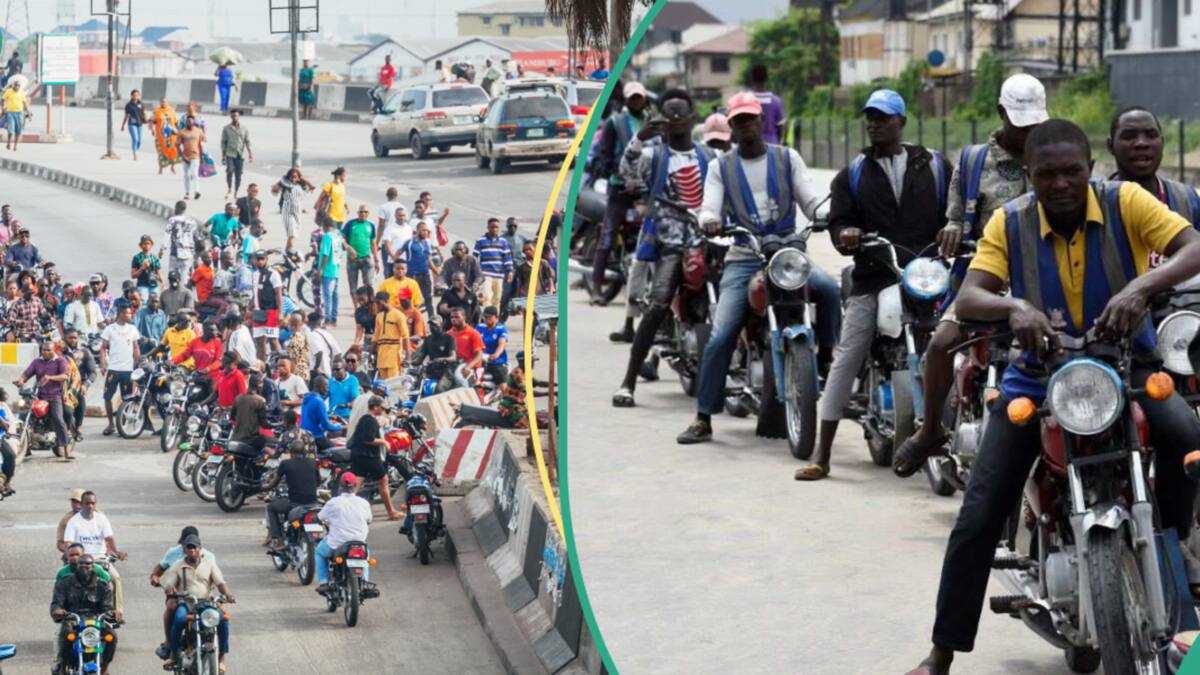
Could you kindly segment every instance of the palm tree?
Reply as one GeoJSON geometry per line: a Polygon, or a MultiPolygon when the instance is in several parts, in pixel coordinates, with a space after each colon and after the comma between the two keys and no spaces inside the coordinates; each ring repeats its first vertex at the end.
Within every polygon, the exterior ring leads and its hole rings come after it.
{"type": "Polygon", "coordinates": [[[614,64],[630,37],[634,1],[650,6],[652,0],[611,0],[611,4],[605,0],[545,0],[548,17],[564,22],[574,45],[608,51],[610,68],[614,64]]]}

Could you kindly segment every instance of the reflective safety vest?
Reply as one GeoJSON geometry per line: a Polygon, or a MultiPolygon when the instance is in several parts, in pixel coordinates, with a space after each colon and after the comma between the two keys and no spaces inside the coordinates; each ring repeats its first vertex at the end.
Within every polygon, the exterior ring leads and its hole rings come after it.
{"type": "Polygon", "coordinates": [[[1184,183],[1166,178],[1159,177],[1165,189],[1167,200],[1167,206],[1174,212],[1184,218],[1196,228],[1200,230],[1200,197],[1194,188],[1184,183]]]}
{"type": "MultiPolygon", "coordinates": [[[[638,260],[650,262],[659,260],[657,205],[651,202],[648,214],[643,220],[635,255],[638,260]]],[[[649,188],[649,194],[652,198],[657,197],[666,198],[669,179],[670,149],[664,140],[655,147],[651,165],[651,182],[649,188]]],[[[707,178],[708,164],[712,157],[711,151],[701,143],[694,143],[693,151],[698,162],[701,186],[707,178]]]]}
{"type": "MultiPolygon", "coordinates": [[[[767,144],[767,191],[776,215],[776,220],[769,220],[771,214],[760,214],[746,176],[740,154],[735,151],[726,152],[719,163],[724,190],[724,210],[728,219],[759,235],[781,234],[791,232],[796,226],[796,205],[792,188],[792,166],[788,150],[782,146],[767,144]]],[[[738,236],[739,244],[745,245],[744,236],[738,236]]]]}

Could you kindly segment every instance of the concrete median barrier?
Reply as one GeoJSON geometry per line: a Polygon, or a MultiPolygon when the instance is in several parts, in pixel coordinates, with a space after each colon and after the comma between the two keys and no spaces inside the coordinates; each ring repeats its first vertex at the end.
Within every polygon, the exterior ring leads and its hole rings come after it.
{"type": "Polygon", "coordinates": [[[535,467],[526,458],[527,434],[507,431],[478,430],[497,434],[497,444],[483,468],[482,480],[461,504],[462,512],[447,516],[453,553],[460,577],[479,618],[510,673],[547,672],[604,673],[602,662],[584,619],[563,543],[552,520],[535,467]],[[513,643],[514,627],[522,642],[513,643]],[[530,650],[536,660],[530,663],[530,650]]]}
{"type": "Polygon", "coordinates": [[[317,107],[323,110],[334,111],[339,111],[344,110],[346,91],[346,86],[335,84],[322,84],[317,87],[317,107]]]}
{"type": "Polygon", "coordinates": [[[456,406],[464,404],[471,405],[480,405],[480,400],[474,389],[463,387],[421,399],[416,404],[414,411],[423,415],[427,421],[429,434],[439,434],[441,430],[449,428],[453,425],[456,415],[456,406]]]}
{"type": "Polygon", "coordinates": [[[267,83],[263,99],[257,103],[268,108],[276,108],[281,109],[290,108],[291,85],[288,83],[267,83]]]}
{"type": "MultiPolygon", "coordinates": [[[[152,107],[157,106],[157,102],[162,98],[168,96],[168,79],[164,77],[151,77],[149,78],[143,78],[141,94],[144,104],[152,107]]],[[[127,91],[122,93],[127,97],[130,93],[127,91]]]]}

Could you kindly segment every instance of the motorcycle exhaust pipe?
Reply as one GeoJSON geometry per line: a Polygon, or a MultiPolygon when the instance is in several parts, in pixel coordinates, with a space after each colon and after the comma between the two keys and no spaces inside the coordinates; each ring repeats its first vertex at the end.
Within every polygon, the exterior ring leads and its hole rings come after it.
{"type": "MultiPolygon", "coordinates": [[[[572,258],[569,262],[569,273],[585,275],[590,279],[592,274],[593,266],[589,265],[585,265],[572,258]]],[[[604,276],[606,281],[615,281],[619,279],[619,275],[615,270],[607,269],[604,276]]]]}

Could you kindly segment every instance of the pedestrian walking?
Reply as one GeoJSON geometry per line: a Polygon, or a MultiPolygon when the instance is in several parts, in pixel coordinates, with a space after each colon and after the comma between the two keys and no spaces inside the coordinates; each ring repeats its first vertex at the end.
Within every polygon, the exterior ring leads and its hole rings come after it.
{"type": "Polygon", "coordinates": [[[479,261],[482,275],[480,290],[480,300],[483,307],[491,306],[499,308],[503,297],[505,284],[510,282],[513,276],[513,262],[511,250],[507,241],[500,236],[500,219],[493,217],[488,219],[486,233],[475,243],[474,252],[479,261]]]}
{"type": "Polygon", "coordinates": [[[158,158],[158,175],[162,174],[164,168],[170,167],[172,173],[175,173],[175,166],[179,161],[179,157],[176,133],[179,127],[179,121],[177,113],[164,96],[160,101],[159,105],[154,111],[152,118],[152,127],[155,138],[156,149],[158,158]]]}
{"type": "Polygon", "coordinates": [[[370,219],[371,211],[365,203],[358,207],[357,218],[348,221],[342,228],[341,232],[348,246],[351,259],[347,261],[346,267],[350,289],[358,288],[360,273],[362,278],[362,284],[374,287],[374,271],[378,269],[378,256],[375,224],[370,219]]]}
{"type": "Polygon", "coordinates": [[[757,64],[751,68],[749,75],[750,84],[755,96],[762,106],[762,134],[765,141],[770,144],[780,144],[784,130],[785,120],[783,105],[779,96],[767,89],[768,71],[765,65],[757,64]]]}
{"type": "Polygon", "coordinates": [[[6,149],[16,151],[26,118],[30,115],[27,96],[21,89],[19,80],[15,80],[7,87],[0,96],[0,106],[3,110],[8,132],[8,137],[6,143],[6,149]]]}
{"type": "Polygon", "coordinates": [[[130,93],[130,98],[125,106],[124,115],[121,126],[121,130],[128,128],[130,137],[133,160],[137,161],[142,141],[143,127],[146,122],[146,114],[139,90],[133,89],[130,93]]]}
{"type": "Polygon", "coordinates": [[[315,207],[319,220],[322,215],[333,221],[335,227],[340,230],[347,219],[347,211],[345,202],[347,173],[344,167],[339,166],[332,173],[332,179],[322,186],[322,190],[315,207]]]}
{"type": "Polygon", "coordinates": [[[336,327],[338,312],[338,279],[345,250],[345,242],[334,221],[327,217],[322,224],[323,232],[318,250],[318,268],[321,272],[321,300],[323,308],[325,325],[329,327],[336,327]]]}
{"type": "Polygon", "coordinates": [[[235,109],[229,112],[230,122],[222,129],[221,144],[222,156],[226,171],[227,192],[225,196],[226,201],[237,197],[241,183],[245,161],[253,162],[253,153],[248,130],[240,124],[241,112],[235,109]]]}
{"type": "MultiPolygon", "coordinates": [[[[422,297],[430,300],[434,297],[432,281],[435,275],[440,274],[440,269],[433,259],[433,251],[434,247],[430,239],[431,235],[430,229],[427,223],[421,222],[417,227],[416,236],[408,242],[404,249],[409,276],[417,281],[422,297]]],[[[434,309],[431,302],[425,302],[427,314],[432,318],[434,309]]]]}
{"type": "Polygon", "coordinates": [[[246,195],[237,199],[235,203],[238,214],[239,229],[244,231],[253,226],[262,224],[261,217],[262,202],[258,199],[259,187],[256,183],[249,183],[246,195]]]}
{"type": "Polygon", "coordinates": [[[273,194],[279,195],[279,206],[286,234],[286,250],[291,251],[294,246],[295,235],[300,223],[301,205],[300,197],[305,192],[311,192],[317,188],[304,178],[299,168],[292,166],[284,176],[272,186],[271,190],[273,194]]]}
{"type": "Polygon", "coordinates": [[[302,115],[304,119],[311,119],[311,109],[316,105],[316,96],[314,83],[316,74],[315,70],[310,64],[310,59],[304,59],[298,74],[298,102],[302,107],[302,115]]]}
{"type": "Polygon", "coordinates": [[[169,271],[178,273],[181,278],[190,278],[195,264],[196,250],[200,227],[198,222],[186,213],[188,202],[181,200],[176,203],[173,216],[168,219],[166,227],[166,248],[168,248],[169,271]]]}
{"type": "Polygon", "coordinates": [[[194,116],[188,115],[185,119],[185,127],[175,132],[178,139],[179,152],[183,162],[184,200],[200,198],[198,178],[198,169],[203,153],[203,145],[206,140],[206,136],[204,130],[198,127],[194,116]]]}
{"type": "Polygon", "coordinates": [[[217,88],[219,96],[220,108],[221,112],[225,113],[229,111],[229,106],[232,89],[237,87],[235,75],[232,69],[233,61],[227,61],[223,64],[219,65],[214,74],[217,79],[217,88]]]}
{"type": "Polygon", "coordinates": [[[20,57],[18,50],[14,50],[9,60],[7,61],[3,75],[3,81],[0,81],[0,87],[5,87],[12,76],[22,73],[23,67],[23,62],[20,57]]]}
{"type": "Polygon", "coordinates": [[[507,217],[505,225],[505,232],[503,237],[508,244],[512,255],[514,269],[514,273],[505,285],[501,308],[500,318],[502,322],[507,320],[507,307],[517,291],[517,276],[515,272],[525,261],[522,248],[528,239],[518,232],[519,224],[517,217],[507,217]]]}
{"type": "Polygon", "coordinates": [[[161,263],[158,257],[151,252],[153,248],[153,239],[148,235],[141,235],[139,243],[139,252],[133,256],[131,264],[131,278],[136,281],[137,292],[143,303],[146,301],[150,293],[156,293],[161,283],[161,263]]]}

